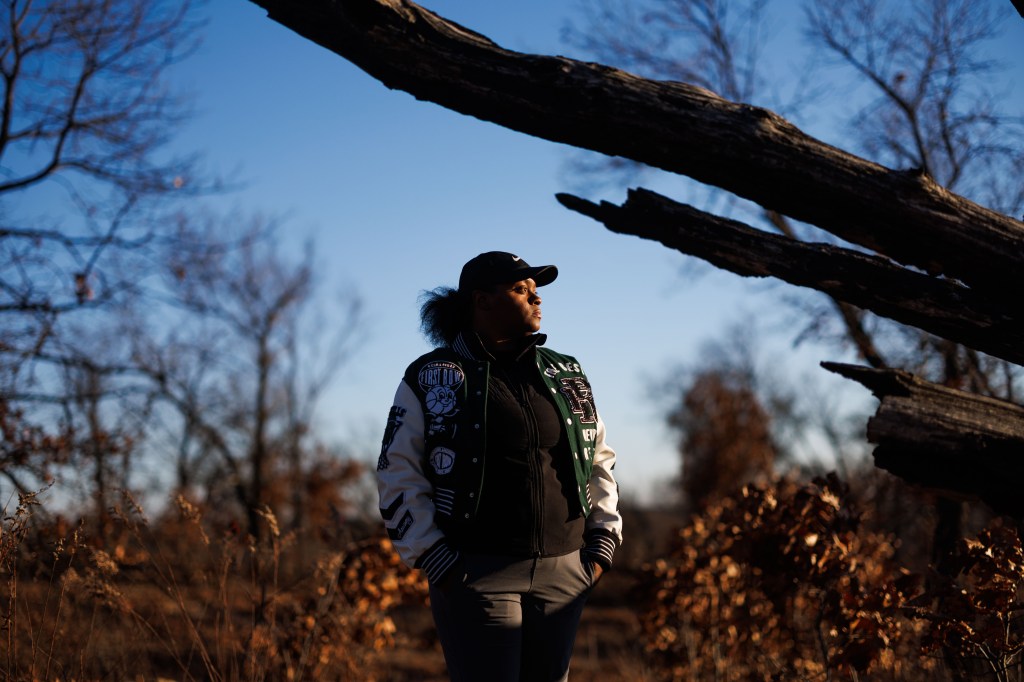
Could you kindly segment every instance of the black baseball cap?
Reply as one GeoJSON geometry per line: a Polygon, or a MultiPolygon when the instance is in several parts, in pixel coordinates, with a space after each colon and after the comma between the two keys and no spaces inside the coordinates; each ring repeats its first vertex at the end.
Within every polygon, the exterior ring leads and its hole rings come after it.
{"type": "Polygon", "coordinates": [[[518,256],[508,252],[493,251],[480,254],[469,261],[463,266],[459,281],[459,291],[466,292],[503,283],[514,282],[532,278],[538,287],[546,285],[554,281],[558,274],[557,267],[553,265],[532,267],[518,256]]]}

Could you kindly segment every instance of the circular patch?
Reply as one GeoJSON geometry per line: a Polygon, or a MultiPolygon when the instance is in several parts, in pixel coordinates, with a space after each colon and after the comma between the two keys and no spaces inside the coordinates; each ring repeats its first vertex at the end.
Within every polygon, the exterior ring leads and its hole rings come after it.
{"type": "Polygon", "coordinates": [[[454,464],[455,454],[452,450],[444,447],[437,447],[431,452],[429,460],[437,475],[444,475],[450,473],[454,464]]]}
{"type": "Polygon", "coordinates": [[[452,390],[457,390],[465,380],[465,376],[460,366],[452,362],[436,361],[427,364],[420,368],[418,375],[418,381],[421,388],[425,391],[438,386],[445,386],[452,390]]]}

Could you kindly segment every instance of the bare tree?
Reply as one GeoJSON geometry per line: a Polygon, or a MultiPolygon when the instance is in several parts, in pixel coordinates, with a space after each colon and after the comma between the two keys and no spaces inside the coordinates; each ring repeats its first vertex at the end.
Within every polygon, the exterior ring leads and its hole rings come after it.
{"type": "Polygon", "coordinates": [[[665,409],[668,426],[679,435],[678,446],[682,468],[680,478],[674,482],[691,508],[711,498],[735,492],[741,485],[795,469],[814,474],[837,468],[846,473],[855,474],[866,464],[866,451],[859,437],[863,430],[863,411],[851,406],[850,395],[836,392],[836,387],[805,375],[794,375],[781,360],[790,349],[764,343],[764,326],[749,318],[733,325],[704,343],[692,359],[652,389],[652,398],[665,409]]]}
{"type": "Polygon", "coordinates": [[[68,366],[66,385],[71,389],[63,408],[65,421],[75,424],[76,438],[72,463],[78,468],[86,494],[92,497],[94,507],[92,515],[94,541],[106,542],[112,530],[112,521],[109,512],[120,491],[130,489],[131,466],[136,444],[142,441],[142,434],[135,419],[137,412],[123,409],[121,402],[129,397],[106,384],[117,380],[116,376],[93,364],[82,366],[68,366]]]}
{"type": "MultiPolygon", "coordinates": [[[[279,512],[288,505],[292,526],[301,525],[308,500],[302,493],[307,475],[324,475],[334,465],[321,452],[314,423],[318,401],[348,356],[360,332],[360,299],[352,294],[335,297],[327,311],[316,308],[315,285],[317,279],[311,246],[299,258],[288,258],[272,226],[255,220],[220,248],[210,248],[204,237],[211,229],[208,225],[183,224],[182,229],[194,230],[195,240],[183,234],[174,249],[167,251],[166,288],[182,317],[174,325],[158,325],[165,335],[141,338],[135,355],[157,385],[161,403],[170,407],[169,430],[177,449],[177,486],[185,492],[199,483],[209,497],[231,503],[246,518],[247,531],[259,537],[260,511],[267,505],[279,512]]],[[[216,229],[221,235],[233,233],[229,223],[216,229]]],[[[335,473],[347,475],[344,467],[335,473]]]]}
{"type": "Polygon", "coordinates": [[[117,294],[120,287],[132,281],[114,268],[102,268],[109,252],[130,249],[153,237],[154,223],[141,221],[157,200],[202,184],[192,159],[164,159],[161,152],[186,113],[183,103],[169,93],[162,78],[166,69],[187,54],[194,44],[190,2],[155,2],[136,0],[90,0],[62,3],[5,0],[0,15],[0,92],[4,106],[0,112],[0,197],[4,202],[0,232],[4,266],[0,273],[0,311],[54,315],[77,308],[95,306],[117,294]],[[51,209],[53,199],[64,200],[64,210],[51,209]]]}
{"type": "Polygon", "coordinates": [[[209,495],[226,497],[255,534],[263,504],[279,507],[289,497],[293,522],[302,523],[302,476],[331,480],[345,475],[345,468],[324,455],[313,428],[316,402],[338,370],[357,330],[358,300],[341,296],[332,311],[344,325],[334,336],[312,308],[316,284],[311,253],[293,262],[275,252],[283,250],[267,226],[232,230],[230,223],[205,218],[183,201],[218,189],[218,182],[203,174],[197,156],[175,156],[167,145],[189,113],[187,103],[167,88],[166,70],[194,51],[200,25],[193,0],[78,0],[71,2],[0,0],[0,320],[0,402],[5,432],[36,434],[1,449],[0,474],[24,490],[62,469],[85,486],[102,522],[112,489],[128,484],[143,455],[153,478],[167,477],[157,461],[173,462],[173,475],[181,490],[203,485],[209,495]],[[171,442],[175,445],[170,458],[153,457],[171,442]]]}
{"type": "MultiPolygon", "coordinates": [[[[580,3],[579,21],[569,23],[563,30],[563,40],[599,61],[650,78],[691,83],[734,101],[753,102],[763,98],[767,82],[760,59],[768,30],[766,26],[766,0],[647,0],[625,3],[608,0],[580,3]]],[[[612,187],[639,180],[654,170],[627,158],[605,156],[576,150],[569,157],[567,178],[572,186],[582,187],[605,185],[612,187]]]]}
{"type": "Polygon", "coordinates": [[[970,2],[966,0],[916,0],[910,3],[888,3],[877,0],[859,0],[855,2],[820,2],[807,4],[808,36],[814,43],[830,53],[856,78],[868,83],[873,94],[868,104],[855,114],[852,121],[855,137],[866,154],[887,166],[918,168],[943,186],[1010,215],[1019,214],[1024,204],[1024,190],[1016,179],[1024,165],[1024,131],[1020,117],[1003,112],[999,94],[990,90],[1000,65],[985,51],[989,42],[997,36],[1001,24],[992,2],[970,2]]]}
{"type": "MultiPolygon", "coordinates": [[[[152,247],[163,237],[164,215],[174,198],[206,190],[212,186],[199,174],[194,158],[176,158],[166,153],[166,145],[188,110],[166,87],[164,72],[194,48],[196,23],[191,0],[78,0],[74,2],[0,1],[0,329],[0,396],[5,412],[44,429],[60,430],[49,415],[33,418],[34,406],[61,403],[75,390],[64,382],[71,364],[92,375],[111,364],[94,356],[102,349],[85,347],[86,338],[73,332],[81,315],[93,327],[103,319],[96,313],[133,295],[151,265],[152,247]]],[[[48,455],[42,449],[29,458],[3,455],[0,473],[20,488],[28,484],[14,473],[16,469],[43,476],[48,455]]]]}
{"type": "Polygon", "coordinates": [[[679,447],[682,457],[682,488],[691,510],[701,509],[710,499],[733,492],[737,487],[771,474],[777,454],[777,448],[771,436],[771,417],[742,373],[708,369],[697,374],[684,392],[678,409],[669,416],[669,424],[681,432],[679,447]]]}
{"type": "MultiPolygon", "coordinates": [[[[807,35],[857,81],[868,85],[869,101],[850,121],[856,143],[865,154],[889,166],[914,168],[944,186],[1009,215],[1019,214],[1024,205],[1024,189],[1017,180],[1024,168],[1024,119],[1003,113],[998,96],[989,85],[1000,65],[986,53],[987,44],[997,35],[999,26],[994,3],[959,0],[922,0],[900,5],[873,0],[860,0],[854,3],[826,2],[807,4],[807,35]]],[[[873,366],[899,365],[935,378],[948,385],[965,386],[976,392],[1008,398],[1014,396],[1017,370],[1013,364],[994,360],[956,343],[882,325],[877,319],[866,323],[891,338],[886,355],[891,361],[873,362],[873,366]]],[[[881,342],[870,339],[870,346],[877,349],[881,342]]]]}

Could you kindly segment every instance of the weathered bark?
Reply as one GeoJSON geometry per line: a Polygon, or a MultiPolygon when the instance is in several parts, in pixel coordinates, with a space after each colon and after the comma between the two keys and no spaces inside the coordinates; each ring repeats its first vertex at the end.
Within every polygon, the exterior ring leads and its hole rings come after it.
{"type": "MultiPolygon", "coordinates": [[[[1024,337],[1014,281],[1024,265],[1024,223],[979,206],[938,186],[929,176],[915,170],[891,170],[814,139],[769,110],[723,99],[711,92],[685,83],[653,81],[598,64],[512,52],[407,0],[253,0],[276,21],[349,60],[386,85],[459,112],[538,137],[636,161],[722,188],[785,216],[819,226],[840,238],[920,271],[905,269],[884,258],[768,234],[643,192],[632,192],[626,206],[597,205],[564,195],[559,199],[616,230],[650,238],[743,275],[776,277],[826,292],[838,299],[1018,363],[1024,362],[1024,337]]],[[[1016,484],[1024,470],[1024,408],[923,382],[904,372],[825,364],[831,369],[870,386],[883,403],[868,427],[877,465],[915,483],[980,497],[998,510],[1021,517],[1024,505],[1016,484]]]]}
{"type": "Polygon", "coordinates": [[[512,52],[407,0],[252,0],[282,24],[351,61],[388,86],[451,109],[539,137],[634,160],[717,186],[796,219],[814,224],[842,238],[935,274],[941,273],[988,290],[991,297],[1017,297],[1005,289],[1024,265],[1024,224],[948,192],[920,172],[890,170],[812,138],[769,110],[724,100],[713,93],[685,83],[653,81],[598,64],[512,52]]]}
{"type": "Polygon", "coordinates": [[[827,293],[834,298],[1018,364],[1024,364],[1024,322],[991,299],[956,282],[909,270],[883,258],[825,244],[811,244],[758,230],[739,222],[715,216],[676,202],[648,190],[631,190],[622,207],[608,202],[596,204],[565,193],[557,196],[562,205],[598,220],[613,231],[655,240],[670,248],[703,259],[716,266],[744,276],[774,276],[792,284],[808,287],[827,293]]]}
{"type": "Polygon", "coordinates": [[[867,426],[867,439],[875,444],[874,463],[911,483],[961,496],[978,497],[998,512],[1024,519],[1024,498],[1019,489],[1024,476],[1024,407],[1012,403],[953,389],[925,381],[901,370],[883,370],[826,362],[823,367],[865,385],[882,402],[867,426]]]}

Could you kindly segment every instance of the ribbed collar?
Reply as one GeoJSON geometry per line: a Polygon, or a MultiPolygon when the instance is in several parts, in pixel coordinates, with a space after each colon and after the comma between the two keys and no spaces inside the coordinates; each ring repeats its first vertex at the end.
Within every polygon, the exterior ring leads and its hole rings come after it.
{"type": "MultiPolygon", "coordinates": [[[[483,360],[494,362],[499,361],[485,346],[477,333],[470,331],[459,332],[451,346],[458,354],[468,359],[483,360]]],[[[523,338],[517,353],[509,357],[517,361],[537,346],[545,344],[546,334],[538,333],[523,338]]]]}

